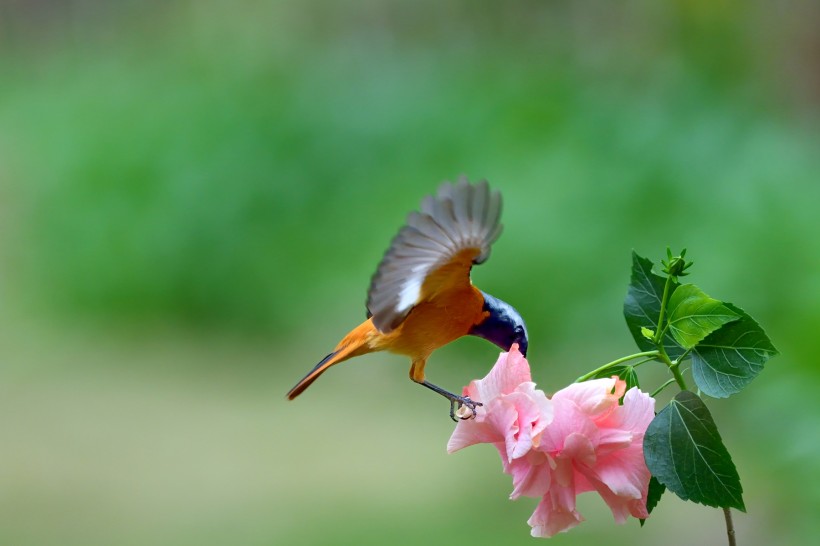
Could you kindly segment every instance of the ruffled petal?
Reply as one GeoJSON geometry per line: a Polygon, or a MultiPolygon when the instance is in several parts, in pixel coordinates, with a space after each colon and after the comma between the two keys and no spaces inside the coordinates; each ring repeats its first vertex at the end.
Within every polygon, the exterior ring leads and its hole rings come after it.
{"type": "Polygon", "coordinates": [[[573,400],[583,413],[594,420],[604,419],[614,409],[618,406],[619,392],[623,392],[625,384],[622,380],[613,377],[592,380],[573,384],[555,393],[551,400],[555,401],[560,399],[573,400]]]}
{"type": "Polygon", "coordinates": [[[564,444],[564,448],[561,454],[561,458],[566,458],[588,466],[595,465],[597,457],[596,458],[595,447],[586,435],[579,433],[571,433],[566,438],[564,444]]]}
{"type": "Polygon", "coordinates": [[[559,487],[553,486],[547,494],[541,500],[527,523],[532,527],[531,536],[549,538],[560,532],[565,532],[576,526],[585,519],[575,510],[575,491],[568,487],[559,487]]]}
{"type": "Polygon", "coordinates": [[[533,417],[531,435],[533,439],[533,447],[537,447],[540,440],[540,435],[545,428],[553,421],[554,415],[554,408],[551,400],[548,399],[543,391],[535,388],[535,383],[531,382],[526,382],[518,386],[515,392],[520,392],[526,394],[529,399],[534,403],[537,408],[537,416],[533,417]]]}
{"type": "Polygon", "coordinates": [[[604,484],[616,495],[629,499],[639,499],[646,494],[651,475],[645,463],[642,446],[638,444],[633,444],[627,448],[615,451],[598,459],[597,463],[591,469],[591,473],[604,484]]]}
{"type": "Polygon", "coordinates": [[[485,403],[489,400],[512,392],[522,383],[531,381],[529,364],[519,351],[516,343],[509,352],[500,354],[495,364],[488,374],[482,379],[472,381],[465,390],[465,394],[478,401],[485,403]]]}
{"type": "Polygon", "coordinates": [[[586,437],[593,445],[597,446],[600,433],[594,422],[581,410],[576,401],[570,398],[562,398],[555,396],[551,401],[553,405],[553,416],[552,420],[542,433],[538,450],[555,454],[563,452],[565,441],[570,434],[580,434],[586,437]]]}
{"type": "Polygon", "coordinates": [[[487,406],[487,413],[485,423],[493,429],[494,434],[503,439],[505,445],[506,457],[510,460],[514,458],[513,454],[519,449],[524,451],[516,456],[520,456],[528,450],[530,445],[525,437],[523,447],[518,448],[519,419],[519,409],[514,402],[507,397],[502,397],[490,401],[487,406]]]}
{"type": "Polygon", "coordinates": [[[623,449],[631,445],[637,437],[636,434],[630,431],[615,428],[611,429],[600,429],[599,441],[597,450],[599,454],[605,454],[619,449],[623,449]]]}
{"type": "Polygon", "coordinates": [[[589,481],[611,510],[616,523],[621,524],[625,523],[629,515],[640,519],[644,519],[648,517],[648,513],[646,509],[646,502],[648,487],[648,477],[646,483],[646,489],[640,497],[634,498],[615,494],[607,485],[593,477],[586,476],[589,481]]]}
{"type": "Polygon", "coordinates": [[[531,451],[525,456],[511,461],[507,467],[507,473],[512,475],[514,488],[509,497],[514,500],[522,496],[538,498],[547,493],[551,484],[551,469],[547,461],[547,457],[542,453],[531,451]]]}
{"type": "Polygon", "coordinates": [[[461,420],[456,426],[447,444],[447,452],[452,453],[463,448],[480,443],[492,443],[504,440],[504,436],[497,431],[492,425],[483,420],[473,419],[461,420]]]}
{"type": "Polygon", "coordinates": [[[495,426],[502,427],[500,431],[504,432],[507,444],[507,456],[511,459],[520,457],[527,453],[537,441],[536,437],[546,426],[545,420],[550,419],[552,412],[552,404],[542,392],[540,397],[535,394],[534,384],[528,382],[521,385],[513,392],[498,399],[513,408],[515,419],[514,423],[506,422],[500,422],[495,426]]]}

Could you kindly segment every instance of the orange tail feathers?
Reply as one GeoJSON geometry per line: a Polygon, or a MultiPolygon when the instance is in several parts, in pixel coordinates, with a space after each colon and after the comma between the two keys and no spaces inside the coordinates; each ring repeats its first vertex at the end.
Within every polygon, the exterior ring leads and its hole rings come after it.
{"type": "Polygon", "coordinates": [[[375,338],[381,335],[369,319],[348,334],[337,346],[335,350],[323,359],[301,380],[287,393],[287,400],[293,400],[312,384],[319,376],[332,366],[356,356],[366,354],[380,349],[374,342],[375,338]]]}

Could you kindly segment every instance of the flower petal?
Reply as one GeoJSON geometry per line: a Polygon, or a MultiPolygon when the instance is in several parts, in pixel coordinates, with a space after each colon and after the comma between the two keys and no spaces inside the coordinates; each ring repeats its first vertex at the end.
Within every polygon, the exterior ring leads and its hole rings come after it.
{"type": "Polygon", "coordinates": [[[517,343],[508,352],[500,354],[495,364],[488,374],[482,379],[473,381],[465,390],[465,394],[478,401],[485,403],[492,399],[512,392],[522,383],[531,381],[530,367],[527,361],[518,349],[517,343]]]}
{"type": "Polygon", "coordinates": [[[556,392],[552,398],[553,401],[566,399],[574,401],[584,414],[595,420],[605,418],[614,408],[618,407],[619,392],[623,392],[624,381],[613,377],[598,379],[572,384],[567,387],[556,392]]]}
{"type": "Polygon", "coordinates": [[[647,492],[649,480],[651,476],[645,462],[641,443],[636,443],[627,448],[618,450],[598,459],[591,472],[595,477],[604,484],[616,495],[630,499],[640,499],[647,492]]]}
{"type": "Polygon", "coordinates": [[[595,447],[587,436],[583,434],[574,432],[568,435],[564,443],[564,448],[560,456],[588,466],[593,466],[596,462],[596,458],[595,447]]]}
{"type": "Polygon", "coordinates": [[[566,439],[572,434],[579,434],[585,436],[595,448],[598,443],[600,434],[595,424],[580,408],[574,399],[554,397],[551,401],[553,406],[553,419],[541,434],[541,441],[538,447],[540,451],[556,454],[561,453],[565,448],[566,439]]]}
{"type": "MultiPolygon", "coordinates": [[[[488,419],[492,419],[501,432],[505,434],[507,446],[507,456],[511,459],[520,457],[527,453],[538,440],[536,436],[544,429],[551,418],[552,412],[552,404],[541,391],[534,391],[534,384],[529,382],[521,385],[513,392],[498,399],[514,410],[515,418],[512,422],[496,420],[495,412],[488,412],[488,419]]],[[[506,412],[503,417],[507,418],[506,412]]]]}
{"type": "Polygon", "coordinates": [[[559,487],[554,485],[542,499],[529,519],[528,524],[532,527],[531,535],[535,537],[551,537],[560,532],[566,532],[585,519],[575,510],[575,492],[569,487],[559,487]]]}
{"type": "Polygon", "coordinates": [[[518,447],[519,419],[519,410],[515,403],[515,400],[511,400],[506,397],[502,397],[491,400],[487,405],[487,413],[485,423],[493,429],[493,433],[502,438],[505,444],[506,456],[510,460],[517,456],[519,457],[528,450],[531,445],[527,437],[524,438],[522,447],[518,447]]]}
{"type": "Polygon", "coordinates": [[[547,457],[542,453],[531,451],[524,457],[512,460],[506,467],[506,471],[513,477],[514,489],[510,495],[513,500],[523,496],[539,498],[546,494],[550,487],[551,481],[551,469],[547,461],[547,457]]]}
{"type": "Polygon", "coordinates": [[[600,426],[610,428],[616,428],[640,433],[642,435],[646,430],[654,417],[655,400],[651,396],[635,387],[633,387],[624,395],[623,404],[610,413],[605,420],[598,424],[600,426]]]}
{"type": "Polygon", "coordinates": [[[532,434],[534,446],[537,446],[539,434],[552,422],[554,415],[554,408],[551,400],[548,399],[543,391],[535,388],[535,383],[531,382],[526,382],[518,386],[515,392],[525,393],[533,402],[537,406],[538,416],[533,422],[531,436],[532,434]]]}
{"type": "Polygon", "coordinates": [[[625,522],[629,515],[640,519],[644,519],[648,517],[648,513],[646,509],[646,501],[648,489],[648,477],[646,481],[646,488],[641,496],[637,498],[617,495],[602,482],[587,475],[587,478],[609,507],[617,524],[621,524],[625,522]]]}
{"type": "Polygon", "coordinates": [[[450,438],[447,445],[447,452],[452,453],[465,447],[480,443],[492,443],[504,440],[504,436],[499,433],[492,425],[484,421],[478,421],[478,419],[460,420],[450,438]]]}

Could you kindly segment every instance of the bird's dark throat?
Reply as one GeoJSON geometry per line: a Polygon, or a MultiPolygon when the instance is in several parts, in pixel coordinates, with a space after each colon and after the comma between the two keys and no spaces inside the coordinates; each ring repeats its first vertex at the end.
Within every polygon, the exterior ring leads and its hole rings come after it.
{"type": "Polygon", "coordinates": [[[483,321],[475,325],[469,332],[469,335],[480,337],[493,343],[505,351],[509,351],[513,344],[518,344],[520,352],[526,357],[528,348],[527,328],[519,312],[509,304],[482,291],[484,298],[483,310],[487,313],[483,321]]]}

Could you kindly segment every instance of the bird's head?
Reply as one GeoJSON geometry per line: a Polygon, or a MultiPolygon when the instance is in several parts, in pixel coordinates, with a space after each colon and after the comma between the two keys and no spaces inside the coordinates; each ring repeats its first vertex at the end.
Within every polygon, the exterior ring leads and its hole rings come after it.
{"type": "Polygon", "coordinates": [[[522,317],[517,310],[505,302],[481,291],[484,298],[484,308],[489,314],[482,322],[475,325],[468,334],[483,338],[495,344],[504,350],[508,351],[515,342],[519,345],[519,351],[526,357],[528,345],[527,329],[522,317]]]}

